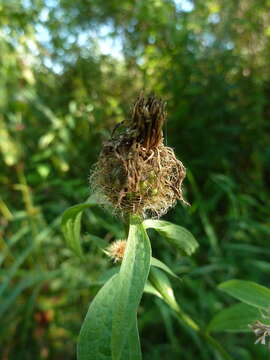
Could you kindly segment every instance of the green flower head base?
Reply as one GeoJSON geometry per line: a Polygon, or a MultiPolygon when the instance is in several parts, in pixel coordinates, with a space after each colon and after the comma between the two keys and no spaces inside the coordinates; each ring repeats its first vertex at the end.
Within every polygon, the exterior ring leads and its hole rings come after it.
{"type": "Polygon", "coordinates": [[[185,177],[185,169],[182,163],[176,158],[173,150],[164,145],[162,128],[165,121],[165,107],[164,102],[152,96],[145,98],[141,94],[134,104],[130,118],[117,125],[112,133],[111,139],[104,143],[97,163],[90,177],[90,187],[104,205],[109,205],[117,213],[123,216],[130,214],[136,214],[144,217],[146,216],[159,217],[167,212],[169,208],[175,205],[177,200],[185,202],[182,192],[182,183],[185,177]]]}

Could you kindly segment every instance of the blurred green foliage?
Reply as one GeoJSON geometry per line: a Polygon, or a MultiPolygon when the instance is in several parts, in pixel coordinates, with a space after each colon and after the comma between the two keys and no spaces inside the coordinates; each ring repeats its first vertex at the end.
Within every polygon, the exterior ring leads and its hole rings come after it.
{"type": "MultiPolygon", "coordinates": [[[[180,257],[165,247],[158,235],[152,245],[154,253],[182,277],[182,282],[173,280],[177,301],[203,327],[207,325],[215,313],[235,302],[216,288],[220,282],[234,278],[254,281],[268,286],[270,272],[268,239],[270,235],[269,213],[270,155],[270,69],[269,65],[270,43],[270,0],[253,1],[189,0],[108,1],[92,0],[1,0],[0,5],[0,225],[0,323],[0,359],[74,359],[76,338],[89,301],[89,291],[92,298],[113,267],[95,244],[99,241],[94,235],[109,241],[123,236],[124,230],[119,220],[100,209],[91,209],[85,216],[83,226],[84,240],[83,245],[88,255],[84,263],[77,259],[65,248],[60,228],[60,215],[67,207],[84,201],[89,195],[88,178],[91,165],[95,162],[102,142],[109,134],[114,125],[128,116],[131,105],[141,89],[154,93],[167,100],[168,120],[165,133],[166,142],[173,147],[188,169],[188,178],[185,182],[186,197],[192,205],[187,209],[179,205],[165,217],[189,229],[200,242],[200,249],[193,258],[180,257]]],[[[139,321],[144,359],[219,359],[217,354],[179,322],[165,305],[145,294],[140,308],[139,321]]],[[[215,335],[235,359],[268,359],[267,349],[261,345],[254,345],[254,334],[226,334],[222,332],[215,335]]]]}

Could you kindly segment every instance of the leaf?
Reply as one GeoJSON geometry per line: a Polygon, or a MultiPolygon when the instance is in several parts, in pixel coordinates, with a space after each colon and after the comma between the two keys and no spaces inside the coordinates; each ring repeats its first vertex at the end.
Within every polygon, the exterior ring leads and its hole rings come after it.
{"type": "Polygon", "coordinates": [[[259,310],[251,306],[244,303],[238,303],[233,305],[228,308],[222,310],[215,315],[210,322],[207,328],[208,331],[211,332],[225,331],[230,332],[247,332],[251,331],[248,326],[257,320],[263,320],[259,310]]]}
{"type": "Polygon", "coordinates": [[[151,257],[151,266],[157,267],[161,269],[170,275],[176,278],[178,278],[178,276],[165,264],[161,261],[153,257],[151,257]]]}
{"type": "Polygon", "coordinates": [[[187,171],[187,177],[191,185],[194,196],[195,196],[198,208],[198,212],[202,222],[205,232],[208,237],[211,246],[213,250],[218,255],[220,251],[218,242],[218,238],[215,230],[214,227],[211,222],[208,214],[209,210],[204,201],[202,200],[198,185],[191,171],[189,171],[191,170],[187,171]]]}
{"type": "MultiPolygon", "coordinates": [[[[151,268],[149,277],[149,281],[152,286],[160,295],[156,296],[161,297],[170,307],[170,308],[176,312],[178,318],[191,328],[196,332],[198,332],[199,328],[198,324],[183,311],[178,304],[175,298],[174,293],[172,287],[168,278],[165,273],[159,270],[160,269],[151,268]]],[[[157,294],[150,288],[149,292],[155,295],[157,294]]]]}
{"type": "Polygon", "coordinates": [[[80,204],[73,206],[69,208],[63,213],[61,225],[62,231],[66,242],[68,247],[77,255],[81,257],[83,256],[80,240],[81,220],[82,213],[84,209],[94,206],[97,203],[83,203],[85,204],[80,204]]]}
{"type": "Polygon", "coordinates": [[[136,222],[133,217],[130,225],[128,238],[125,253],[119,273],[119,287],[116,295],[114,317],[113,315],[112,332],[112,350],[113,360],[117,360],[121,358],[124,347],[127,341],[127,338],[133,324],[133,319],[137,311],[143,292],[150,268],[151,250],[150,242],[146,232],[141,222],[136,222]]]}
{"type": "Polygon", "coordinates": [[[162,297],[165,302],[173,309],[178,312],[179,311],[179,307],[175,299],[173,290],[170,282],[168,278],[165,273],[156,268],[151,268],[151,270],[149,276],[149,281],[150,283],[153,287],[162,297]]]}
{"type": "MultiPolygon", "coordinates": [[[[77,348],[77,352],[78,360],[112,360],[111,349],[112,321],[113,313],[115,306],[115,297],[118,290],[118,281],[119,275],[116,274],[102,287],[90,305],[86,316],[80,331],[77,348]]],[[[135,313],[134,315],[129,333],[127,335],[127,340],[121,360],[140,360],[141,358],[136,318],[135,313]]]]}
{"type": "Polygon", "coordinates": [[[148,280],[145,285],[144,292],[149,294],[157,296],[157,297],[162,298],[162,296],[148,280]]]}
{"type": "Polygon", "coordinates": [[[123,352],[123,360],[127,359],[134,360],[142,360],[141,348],[140,343],[138,328],[137,321],[137,315],[135,312],[135,317],[133,325],[129,334],[128,335],[128,348],[127,346],[128,352],[127,350],[123,352]],[[124,354],[126,353],[127,355],[124,354]]]}
{"type": "Polygon", "coordinates": [[[143,223],[146,229],[151,228],[155,229],[162,236],[167,239],[170,243],[178,248],[182,252],[186,253],[187,255],[191,255],[196,249],[199,246],[193,235],[186,229],[178,225],[173,224],[167,221],[147,219],[143,223]]]}
{"type": "Polygon", "coordinates": [[[267,288],[254,282],[234,279],[222,283],[217,287],[227,293],[233,297],[249,305],[259,308],[264,309],[268,309],[270,306],[270,290],[267,288]]]}

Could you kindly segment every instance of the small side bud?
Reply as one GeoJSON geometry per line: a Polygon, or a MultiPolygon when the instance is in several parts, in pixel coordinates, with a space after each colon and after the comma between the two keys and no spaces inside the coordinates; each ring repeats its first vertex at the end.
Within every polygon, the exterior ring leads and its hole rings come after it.
{"type": "Polygon", "coordinates": [[[105,251],[105,252],[115,263],[121,261],[123,261],[122,260],[124,256],[126,245],[126,241],[124,240],[116,240],[118,241],[114,241],[105,251]]]}

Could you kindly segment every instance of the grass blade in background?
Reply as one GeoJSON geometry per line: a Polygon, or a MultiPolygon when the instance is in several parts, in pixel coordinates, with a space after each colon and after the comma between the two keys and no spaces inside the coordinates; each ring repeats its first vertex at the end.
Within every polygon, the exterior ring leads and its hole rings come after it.
{"type": "Polygon", "coordinates": [[[8,270],[5,275],[4,281],[2,283],[0,287],[0,297],[8,287],[11,281],[11,280],[16,274],[21,265],[25,262],[28,257],[33,251],[35,247],[35,243],[31,243],[18,257],[14,263],[8,270]]]}
{"type": "Polygon", "coordinates": [[[151,252],[151,248],[149,239],[142,223],[138,223],[131,221],[128,239],[124,257],[119,274],[119,282],[115,302],[115,306],[112,327],[112,351],[113,359],[117,360],[121,359],[124,347],[128,339],[127,339],[134,322],[134,314],[136,314],[143,292],[150,268],[151,252]]]}
{"type": "Polygon", "coordinates": [[[235,298],[249,305],[262,309],[269,309],[270,305],[270,290],[267,288],[254,282],[242,280],[233,279],[222,283],[218,287],[219,289],[225,292],[235,298]]]}
{"type": "Polygon", "coordinates": [[[220,250],[219,244],[218,241],[218,237],[214,228],[210,221],[207,208],[207,203],[204,202],[202,198],[200,193],[199,188],[191,171],[189,170],[187,173],[187,177],[191,185],[192,190],[195,197],[198,208],[199,215],[206,234],[209,240],[209,242],[213,250],[216,254],[219,254],[220,250]]]}
{"type": "Polygon", "coordinates": [[[176,225],[167,221],[147,219],[143,223],[146,229],[152,228],[158,232],[162,236],[166,239],[179,250],[190,256],[196,250],[199,245],[193,235],[186,229],[178,225],[176,225]]]}
{"type": "Polygon", "coordinates": [[[36,274],[33,271],[33,274],[28,274],[30,275],[26,276],[8,292],[6,292],[4,296],[0,298],[0,319],[5,313],[14,303],[19,295],[27,288],[29,288],[36,284],[38,284],[56,277],[60,274],[60,271],[56,270],[55,271],[47,272],[40,272],[36,274]]]}

